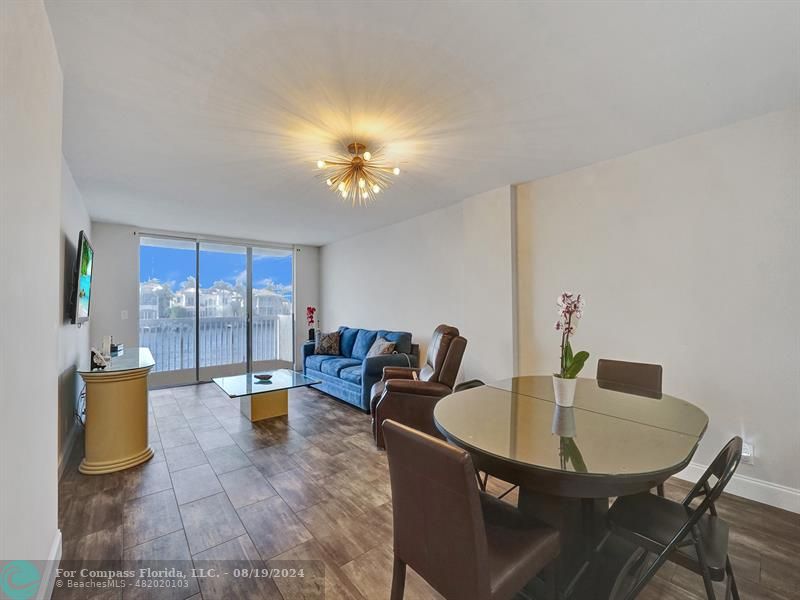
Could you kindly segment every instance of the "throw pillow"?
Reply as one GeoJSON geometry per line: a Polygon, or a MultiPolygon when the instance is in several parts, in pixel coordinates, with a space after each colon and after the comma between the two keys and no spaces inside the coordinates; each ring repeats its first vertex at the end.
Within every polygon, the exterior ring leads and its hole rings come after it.
{"type": "Polygon", "coordinates": [[[394,351],[395,347],[395,343],[387,341],[385,338],[378,337],[372,345],[366,356],[367,358],[381,355],[390,354],[394,351]]]}
{"type": "Polygon", "coordinates": [[[316,354],[325,355],[339,355],[340,335],[339,331],[327,333],[321,333],[316,337],[315,352],[316,354]]]}

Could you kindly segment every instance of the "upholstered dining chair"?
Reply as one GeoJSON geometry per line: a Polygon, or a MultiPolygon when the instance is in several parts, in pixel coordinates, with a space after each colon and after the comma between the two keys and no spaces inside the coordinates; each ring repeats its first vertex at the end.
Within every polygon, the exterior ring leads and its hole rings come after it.
{"type": "Polygon", "coordinates": [[[657,399],[662,397],[662,381],[663,369],[661,365],[605,359],[599,359],[597,367],[597,381],[599,387],[657,399]]]}
{"type": "Polygon", "coordinates": [[[434,331],[427,352],[426,360],[422,368],[393,367],[384,367],[382,380],[372,385],[370,406],[374,439],[378,448],[384,448],[383,435],[380,425],[385,419],[391,419],[437,437],[442,437],[434,425],[433,410],[439,399],[451,393],[462,361],[467,342],[456,327],[440,324],[434,331]]]}
{"type": "MultiPolygon", "coordinates": [[[[506,600],[511,598],[538,574],[551,565],[560,552],[560,535],[555,529],[525,516],[511,505],[479,491],[475,480],[473,463],[468,453],[433,437],[387,419],[383,424],[390,475],[393,513],[394,559],[391,600],[402,600],[404,593],[406,566],[410,567],[448,600],[506,600]]],[[[556,592],[555,568],[548,568],[547,579],[556,592]]]]}
{"type": "Polygon", "coordinates": [[[639,547],[622,570],[610,597],[614,600],[633,600],[666,561],[673,562],[702,576],[708,599],[715,600],[712,581],[726,581],[725,598],[740,599],[728,551],[729,527],[717,514],[715,503],[734,474],[741,460],[742,440],[738,435],[729,441],[682,502],[677,502],[647,493],[617,498],[609,511],[607,518],[611,531],[633,543],[639,547]]]}
{"type": "MultiPolygon", "coordinates": [[[[615,390],[635,395],[657,399],[662,397],[662,381],[663,369],[661,365],[655,364],[641,363],[604,359],[599,359],[597,367],[597,383],[600,388],[615,390]]],[[[659,496],[664,497],[664,484],[659,484],[656,489],[659,496]]]]}

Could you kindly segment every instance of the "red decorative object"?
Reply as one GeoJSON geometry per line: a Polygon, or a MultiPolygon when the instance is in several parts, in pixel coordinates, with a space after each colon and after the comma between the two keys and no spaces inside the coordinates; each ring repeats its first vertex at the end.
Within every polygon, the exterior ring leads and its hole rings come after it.
{"type": "Polygon", "coordinates": [[[317,309],[313,306],[308,306],[306,312],[307,323],[309,326],[313,326],[315,322],[315,314],[317,309]]]}

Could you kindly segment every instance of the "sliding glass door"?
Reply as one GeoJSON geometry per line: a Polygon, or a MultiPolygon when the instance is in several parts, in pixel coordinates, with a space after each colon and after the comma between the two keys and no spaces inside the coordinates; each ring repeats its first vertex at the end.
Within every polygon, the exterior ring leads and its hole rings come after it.
{"type": "Polygon", "coordinates": [[[208,241],[144,236],[140,238],[140,292],[139,323],[140,345],[149,347],[157,363],[151,375],[151,384],[157,386],[190,383],[247,371],[291,367],[294,357],[293,250],[208,241]]]}
{"type": "Polygon", "coordinates": [[[252,340],[254,369],[261,370],[272,368],[277,364],[293,361],[294,334],[293,323],[293,270],[291,250],[252,248],[252,340]]]}
{"type": "Polygon", "coordinates": [[[192,383],[196,381],[196,344],[197,250],[195,241],[163,238],[141,237],[140,242],[139,312],[139,345],[150,349],[156,362],[153,374],[161,381],[160,385],[192,383]]]}
{"type": "Polygon", "coordinates": [[[207,381],[215,377],[245,372],[247,364],[247,264],[248,248],[241,246],[199,242],[199,273],[200,289],[199,312],[199,351],[200,381],[207,381]]]}

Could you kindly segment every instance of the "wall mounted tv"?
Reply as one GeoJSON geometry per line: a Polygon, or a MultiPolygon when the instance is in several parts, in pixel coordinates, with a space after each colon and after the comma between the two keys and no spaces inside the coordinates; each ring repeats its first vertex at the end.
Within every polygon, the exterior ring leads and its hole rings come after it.
{"type": "Polygon", "coordinates": [[[89,318],[91,294],[92,273],[94,252],[92,247],[83,230],[79,234],[75,267],[73,273],[73,281],[71,301],[71,313],[72,323],[79,324],[86,322],[89,318]]]}

